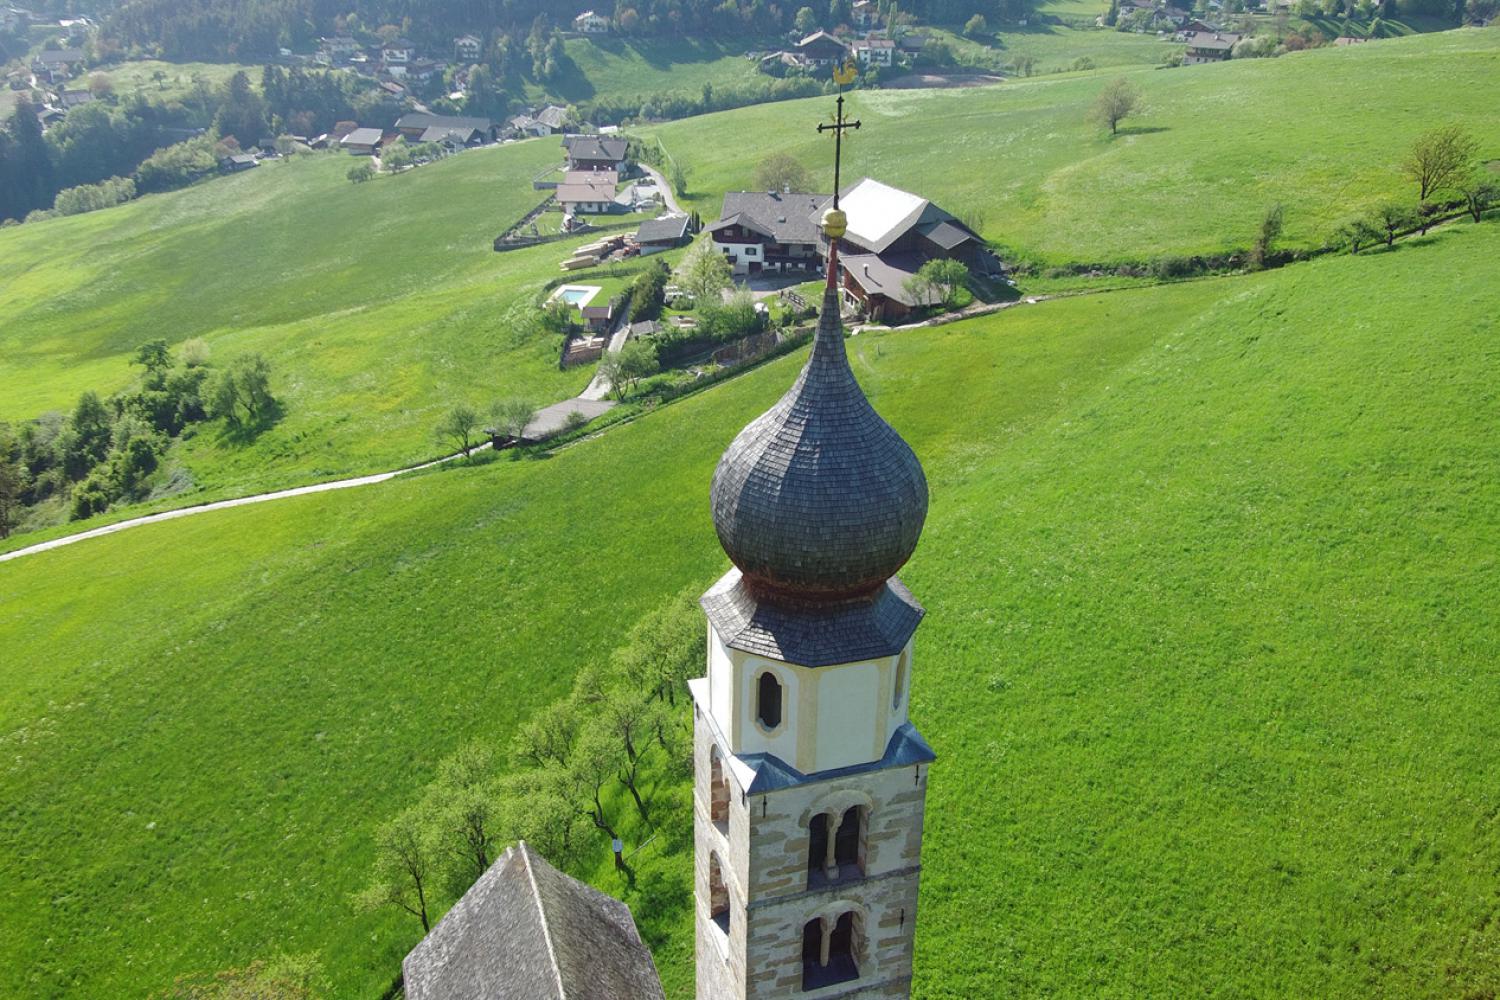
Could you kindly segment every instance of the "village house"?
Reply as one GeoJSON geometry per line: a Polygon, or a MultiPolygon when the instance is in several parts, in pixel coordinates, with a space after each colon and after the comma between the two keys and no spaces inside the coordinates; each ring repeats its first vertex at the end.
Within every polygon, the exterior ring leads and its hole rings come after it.
{"type": "Polygon", "coordinates": [[[725,195],[720,219],[707,227],[716,246],[726,257],[734,274],[787,273],[816,274],[821,267],[818,252],[819,235],[817,221],[832,195],[782,192],[730,192],[725,195]]]}
{"type": "Polygon", "coordinates": [[[896,43],[889,39],[870,38],[853,41],[850,47],[855,57],[861,65],[887,68],[893,66],[896,43]]]}
{"type": "Polygon", "coordinates": [[[600,34],[607,33],[610,29],[610,18],[590,10],[578,14],[573,20],[574,30],[589,34],[600,34]]]}
{"type": "Polygon", "coordinates": [[[432,60],[420,57],[406,64],[405,79],[421,82],[427,82],[442,72],[443,66],[432,60]]]}
{"type": "Polygon", "coordinates": [[[554,133],[562,131],[568,122],[568,113],[565,107],[554,105],[548,105],[535,115],[536,120],[547,126],[554,133]]]}
{"type": "Polygon", "coordinates": [[[318,53],[315,58],[319,62],[326,65],[343,64],[349,61],[353,56],[362,52],[361,47],[354,38],[346,36],[336,36],[321,38],[318,53]]]}
{"type": "Polygon", "coordinates": [[[589,135],[565,135],[562,142],[569,171],[609,170],[619,173],[625,173],[628,145],[628,141],[623,138],[611,138],[589,135]]]}
{"type": "Polygon", "coordinates": [[[384,140],[384,135],[381,129],[366,127],[361,127],[353,130],[338,140],[340,149],[354,155],[372,155],[377,153],[384,140]]]}
{"type": "Polygon", "coordinates": [[[30,11],[17,7],[0,7],[0,31],[11,33],[18,33],[24,30],[30,23],[32,15],[30,11]]]}
{"type": "MultiPolygon", "coordinates": [[[[998,264],[982,239],[950,213],[922,197],[866,177],[841,194],[841,207],[848,215],[848,227],[840,243],[840,288],[845,305],[877,321],[899,320],[918,308],[934,304],[930,296],[914,291],[908,284],[925,262],[935,259],[957,259],[974,271],[989,273],[998,269],[998,264]]],[[[819,250],[826,253],[826,240],[819,250]]]]}
{"type": "Polygon", "coordinates": [[[843,42],[825,31],[817,31],[798,42],[796,47],[797,53],[806,65],[813,67],[824,67],[843,62],[849,57],[849,51],[843,42]]]}
{"type": "Polygon", "coordinates": [[[1186,48],[1183,59],[1183,65],[1189,65],[1216,62],[1229,59],[1234,44],[1240,40],[1240,35],[1228,32],[1195,32],[1185,38],[1186,48]]]}
{"type": "Polygon", "coordinates": [[[684,214],[670,214],[642,222],[634,236],[640,255],[644,256],[676,248],[689,242],[689,217],[684,214]]]}
{"type": "Polygon", "coordinates": [[[241,172],[259,166],[259,162],[255,155],[247,153],[240,153],[221,158],[219,164],[222,171],[229,173],[241,172]]]}
{"type": "Polygon", "coordinates": [[[546,136],[553,133],[550,127],[529,115],[521,114],[508,119],[506,124],[511,132],[521,138],[546,136]]]}
{"type": "Polygon", "coordinates": [[[477,145],[493,141],[495,137],[495,129],[491,120],[483,117],[449,116],[422,112],[411,112],[401,116],[395,123],[395,128],[409,141],[439,141],[447,133],[456,132],[464,136],[464,145],[477,145]],[[427,138],[428,132],[433,132],[433,138],[427,138]],[[473,141],[477,134],[478,141],[473,141]]]}
{"type": "Polygon", "coordinates": [[[614,307],[612,303],[607,305],[597,306],[590,305],[581,307],[580,312],[586,331],[595,334],[609,334],[614,315],[614,307]]]}
{"type": "Polygon", "coordinates": [[[415,57],[415,47],[410,41],[403,39],[397,39],[385,43],[381,48],[381,58],[384,71],[394,77],[403,77],[407,72],[407,66],[415,57]]]}
{"type": "Polygon", "coordinates": [[[86,89],[62,89],[58,95],[58,103],[62,109],[66,111],[90,102],[94,99],[92,93],[86,89]]]}
{"type": "Polygon", "coordinates": [[[45,106],[36,112],[37,119],[44,132],[65,118],[65,112],[59,108],[45,106]]]}
{"type": "Polygon", "coordinates": [[[611,171],[581,171],[568,174],[557,189],[556,198],[567,214],[605,214],[615,210],[616,204],[614,200],[618,175],[611,171]]]}
{"type": "Polygon", "coordinates": [[[472,62],[476,61],[481,57],[483,44],[481,39],[474,35],[469,34],[454,39],[454,48],[455,58],[461,61],[472,62]]]}
{"type": "Polygon", "coordinates": [[[851,9],[851,21],[854,26],[861,29],[869,29],[875,27],[879,21],[879,10],[875,0],[856,0],[851,9]]]}
{"type": "Polygon", "coordinates": [[[84,62],[84,54],[82,49],[43,49],[32,61],[31,66],[33,74],[39,81],[44,80],[49,83],[56,83],[69,79],[74,73],[76,68],[84,62]]]}

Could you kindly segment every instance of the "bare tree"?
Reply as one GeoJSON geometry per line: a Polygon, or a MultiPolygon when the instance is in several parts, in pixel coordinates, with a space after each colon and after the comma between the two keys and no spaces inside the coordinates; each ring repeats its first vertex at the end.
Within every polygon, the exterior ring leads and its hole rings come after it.
{"type": "Polygon", "coordinates": [[[1134,87],[1126,78],[1121,77],[1116,79],[1107,85],[1097,98],[1091,112],[1093,120],[1102,125],[1109,127],[1112,135],[1117,134],[1119,123],[1136,109],[1139,97],[1134,87]]]}
{"type": "Polygon", "coordinates": [[[1460,178],[1468,169],[1477,151],[1477,144],[1474,138],[1460,126],[1449,125],[1426,132],[1415,141],[1402,165],[1402,172],[1419,186],[1418,200],[1423,202],[1433,193],[1446,187],[1460,178]]]}

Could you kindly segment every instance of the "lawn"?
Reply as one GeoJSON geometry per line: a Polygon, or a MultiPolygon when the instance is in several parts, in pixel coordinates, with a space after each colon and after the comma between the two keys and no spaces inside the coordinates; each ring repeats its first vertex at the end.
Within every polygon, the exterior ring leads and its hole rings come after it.
{"type": "MultiPolygon", "coordinates": [[[[1120,68],[1141,93],[1141,110],[1112,138],[1088,120],[1089,109],[1107,78],[1101,74],[1034,77],[971,90],[867,91],[850,97],[850,111],[864,123],[846,147],[845,177],[868,175],[921,193],[959,215],[981,214],[984,234],[1013,253],[1052,263],[1141,261],[1168,254],[1214,253],[1248,246],[1266,209],[1283,203],[1289,245],[1320,246],[1345,219],[1393,198],[1416,200],[1398,170],[1404,147],[1426,128],[1450,122],[1465,124],[1481,139],[1482,156],[1500,157],[1500,105],[1489,98],[1500,75],[1500,30],[1472,29],[1386,40],[1367,45],[1176,69],[1120,68]]],[[[690,203],[708,219],[716,216],[723,192],[748,188],[761,151],[786,151],[803,161],[822,189],[831,185],[831,149],[814,128],[833,113],[827,98],[724,112],[644,129],[689,171],[690,203]],[[741,137],[756,135],[756,150],[747,156],[741,137]]]]}
{"type": "Polygon", "coordinates": [[[554,139],[475,151],[359,186],[344,179],[355,159],[338,153],[264,164],[255,170],[91,214],[5,229],[0,240],[0,419],[15,421],[70,407],[85,388],[106,394],[126,386],[137,374],[128,361],[138,344],[160,335],[174,344],[201,336],[219,361],[250,350],[266,354],[287,416],[250,444],[226,439],[215,425],[180,443],[173,456],[195,486],[167,503],[178,504],[398,466],[439,452],[432,429],[444,409],[463,399],[482,406],[505,396],[524,396],[544,404],[576,394],[589,380],[589,370],[558,371],[559,338],[536,330],[533,302],[568,252],[566,243],[496,254],[493,237],[542,199],[529,178],[560,155],[554,139]]]}
{"type": "MultiPolygon", "coordinates": [[[[928,469],[933,501],[923,542],[904,578],[930,611],[919,637],[911,712],[934,747],[914,996],[1483,996],[1500,988],[1500,847],[1497,533],[1500,529],[1500,458],[1494,450],[1500,294],[1488,276],[1500,247],[1500,226],[1450,226],[1423,240],[1265,273],[1048,302],[944,327],[852,339],[851,361],[877,407],[910,441],[928,469]]],[[[279,951],[320,952],[339,996],[378,996],[419,934],[410,917],[359,915],[348,906],[370,863],[372,828],[414,799],[443,755],[476,734],[502,741],[584,664],[602,662],[637,616],[685,586],[707,587],[725,565],[706,512],[709,475],[724,445],[794,379],[798,354],[536,462],[502,462],[147,527],[0,565],[0,790],[0,994],[142,995],[182,972],[236,965],[279,951]]],[[[656,817],[671,833],[631,900],[675,1000],[692,995],[682,790],[662,789],[656,817]]]]}
{"type": "Polygon", "coordinates": [[[1009,72],[1018,56],[1029,56],[1035,60],[1033,74],[1057,73],[1072,70],[1077,59],[1089,59],[1096,68],[1160,64],[1169,53],[1182,52],[1182,45],[1147,35],[1090,27],[1079,28],[1039,21],[1024,27],[1005,23],[994,34],[975,40],[952,31],[934,29],[928,33],[950,45],[960,63],[999,72],[1009,72]]]}

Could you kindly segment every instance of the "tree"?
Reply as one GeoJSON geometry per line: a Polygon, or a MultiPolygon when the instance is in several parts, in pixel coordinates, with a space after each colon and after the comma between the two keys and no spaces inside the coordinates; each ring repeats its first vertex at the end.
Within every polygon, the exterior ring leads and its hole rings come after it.
{"type": "Polygon", "coordinates": [[[1484,213],[1500,196],[1500,189],[1495,182],[1475,173],[1457,185],[1464,200],[1466,209],[1476,223],[1481,221],[1484,213]]]}
{"type": "Polygon", "coordinates": [[[404,811],[378,829],[376,836],[376,857],[372,882],[356,899],[362,909],[372,910],[392,905],[420,919],[424,933],[429,931],[428,897],[433,866],[431,838],[427,830],[428,818],[415,808],[404,811]]]}
{"type": "Polygon", "coordinates": [[[346,176],[351,183],[359,184],[371,180],[375,175],[375,171],[371,163],[367,162],[363,162],[352,167],[347,171],[346,176]]]}
{"type": "Polygon", "coordinates": [[[1477,144],[1474,138],[1460,126],[1450,125],[1427,131],[1415,141],[1402,164],[1402,172],[1419,186],[1418,201],[1426,201],[1431,194],[1447,187],[1462,177],[1468,170],[1477,150],[1477,144]]]}
{"type": "Polygon", "coordinates": [[[19,450],[8,425],[0,424],[0,539],[7,538],[19,523],[24,509],[22,497],[27,485],[26,469],[15,459],[19,450]]]}
{"type": "Polygon", "coordinates": [[[986,33],[988,25],[985,18],[982,14],[976,13],[964,24],[964,34],[971,38],[980,38],[986,33]]]}
{"type": "Polygon", "coordinates": [[[131,362],[143,366],[146,370],[144,381],[148,388],[161,388],[164,384],[173,364],[167,342],[164,338],[157,338],[141,344],[131,362]]]}
{"type": "Polygon", "coordinates": [[[235,357],[224,374],[233,380],[236,386],[238,403],[245,408],[248,423],[257,425],[269,417],[275,405],[275,400],[270,391],[270,364],[259,352],[235,357]]]}
{"type": "Polygon", "coordinates": [[[88,391],[81,395],[62,437],[61,448],[65,474],[74,481],[81,480],[108,455],[112,434],[112,422],[109,412],[94,392],[88,391]]]}
{"type": "Polygon", "coordinates": [[[802,192],[810,189],[810,182],[807,170],[797,159],[783,152],[774,152],[768,154],[760,160],[755,169],[754,182],[756,190],[770,192],[802,192]]]}
{"type": "Polygon", "coordinates": [[[513,742],[513,751],[516,757],[539,768],[550,766],[566,766],[578,728],[578,713],[570,700],[560,700],[534,714],[517,732],[513,742]]]}
{"type": "Polygon", "coordinates": [[[810,6],[804,6],[797,11],[794,17],[794,26],[799,35],[805,36],[816,31],[818,27],[817,15],[810,6]]]}
{"type": "Polygon", "coordinates": [[[611,376],[611,385],[621,399],[643,379],[658,372],[659,366],[655,345],[642,340],[634,340],[626,344],[615,356],[618,362],[611,376]]]}
{"type": "Polygon", "coordinates": [[[226,86],[219,111],[214,120],[215,131],[222,137],[233,136],[243,149],[258,144],[268,131],[266,108],[264,99],[252,89],[248,77],[244,71],[238,71],[230,80],[226,86]]]}
{"type": "Polygon", "coordinates": [[[435,430],[440,441],[451,441],[467,459],[476,443],[476,435],[479,430],[479,416],[471,405],[460,403],[451,408],[439,423],[435,430]]]}
{"type": "Polygon", "coordinates": [[[674,159],[670,161],[669,178],[675,194],[679,196],[685,196],[687,192],[689,177],[688,171],[674,159]]]}
{"type": "Polygon", "coordinates": [[[241,402],[239,385],[232,372],[226,370],[218,373],[211,382],[205,401],[208,414],[215,418],[222,418],[232,427],[237,427],[241,423],[239,411],[241,402]]]}
{"type": "Polygon", "coordinates": [[[1262,219],[1250,256],[1250,266],[1253,271],[1263,269],[1272,253],[1274,244],[1282,232],[1285,212],[1280,204],[1276,204],[1267,210],[1262,219]]]}
{"type": "Polygon", "coordinates": [[[1029,77],[1034,74],[1037,63],[1035,56],[1023,54],[1015,57],[1010,64],[1013,74],[1025,77],[1029,77]]]}
{"type": "Polygon", "coordinates": [[[940,258],[927,261],[912,278],[907,281],[908,291],[916,293],[919,300],[928,297],[928,293],[948,309],[958,306],[961,292],[969,278],[969,268],[960,261],[940,258]]]}
{"type": "Polygon", "coordinates": [[[625,645],[617,650],[613,658],[615,667],[633,688],[647,693],[652,699],[663,700],[675,707],[675,693],[697,672],[704,642],[704,619],[698,608],[694,589],[690,587],[641,619],[628,634],[625,645]]]}
{"type": "Polygon", "coordinates": [[[1390,247],[1401,230],[1414,224],[1414,213],[1407,206],[1396,203],[1387,203],[1378,210],[1375,216],[1375,227],[1383,236],[1386,245],[1390,247]]]}
{"type": "Polygon", "coordinates": [[[517,441],[521,440],[527,428],[535,418],[537,408],[529,401],[517,399],[497,401],[491,408],[490,415],[495,424],[496,430],[505,436],[517,441]]]}
{"type": "Polygon", "coordinates": [[[463,746],[440,764],[436,783],[439,799],[439,828],[445,848],[458,864],[457,883],[460,894],[488,869],[495,856],[499,791],[496,756],[493,747],[482,741],[473,741],[463,746]]]}
{"type": "Polygon", "coordinates": [[[99,100],[107,99],[114,96],[114,85],[112,79],[106,74],[99,71],[90,75],[87,82],[87,88],[92,97],[99,100]]]}
{"type": "Polygon", "coordinates": [[[1340,229],[1338,234],[1341,239],[1349,245],[1351,254],[1356,254],[1364,247],[1380,239],[1380,233],[1367,221],[1363,219],[1357,219],[1344,224],[1340,229]]]}
{"type": "Polygon", "coordinates": [[[646,692],[633,686],[616,687],[606,699],[600,719],[603,728],[625,753],[625,759],[618,764],[618,777],[630,794],[643,821],[648,819],[648,811],[638,787],[640,766],[645,752],[656,733],[659,705],[651,702],[646,692]]]}
{"type": "Polygon", "coordinates": [[[392,173],[398,172],[412,165],[412,151],[403,138],[399,138],[381,148],[380,158],[382,169],[392,173]]]}
{"type": "Polygon", "coordinates": [[[718,250],[711,239],[698,241],[680,269],[678,283],[682,289],[690,294],[699,305],[720,300],[722,291],[732,284],[732,269],[723,253],[718,250]]]}
{"type": "Polygon", "coordinates": [[[1107,85],[1095,101],[1091,112],[1093,120],[1099,124],[1110,128],[1112,135],[1117,134],[1119,123],[1134,111],[1138,102],[1138,95],[1133,85],[1126,78],[1118,78],[1107,85]]]}

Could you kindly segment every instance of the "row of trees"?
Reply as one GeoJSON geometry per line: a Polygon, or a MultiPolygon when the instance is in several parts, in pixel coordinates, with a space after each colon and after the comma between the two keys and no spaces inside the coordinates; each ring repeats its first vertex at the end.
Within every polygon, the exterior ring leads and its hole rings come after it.
{"type": "Polygon", "coordinates": [[[1458,125],[1448,125],[1428,131],[1415,140],[1401,163],[1401,172],[1415,188],[1416,202],[1392,201],[1381,205],[1373,212],[1346,222],[1338,232],[1338,238],[1354,252],[1379,243],[1391,246],[1399,236],[1416,230],[1424,234],[1432,224],[1455,207],[1469,214],[1475,222],[1481,221],[1485,212],[1500,199],[1500,182],[1478,159],[1478,142],[1470,132],[1458,125]]]}
{"type": "Polygon", "coordinates": [[[218,417],[236,433],[259,428],[279,414],[279,406],[270,390],[270,365],[258,354],[240,356],[220,370],[210,365],[207,345],[199,339],[186,342],[174,357],[165,340],[157,339],[140,346],[132,362],[143,370],[134,387],[103,400],[93,391],[83,393],[70,414],[50,413],[14,428],[0,423],[0,537],[5,537],[23,523],[30,509],[56,499],[64,502],[72,519],[91,516],[116,503],[143,499],[171,441],[191,425],[218,417]]]}
{"type": "Polygon", "coordinates": [[[467,458],[484,439],[486,430],[511,441],[519,441],[536,416],[536,407],[529,400],[507,399],[494,402],[483,412],[469,403],[455,404],[441,419],[435,429],[438,443],[451,445],[467,458]]]}
{"type": "Polygon", "coordinates": [[[558,867],[580,869],[632,831],[644,833],[652,822],[653,789],[691,774],[690,732],[686,712],[676,706],[688,678],[699,671],[705,626],[691,591],[684,591],[640,621],[606,668],[584,667],[568,696],[536,712],[506,748],[489,741],[471,742],[440,763],[435,778],[415,804],[378,828],[371,881],[355,902],[364,909],[396,908],[412,915],[428,931],[437,907],[460,896],[483,874],[510,842],[524,838],[558,867]]]}

